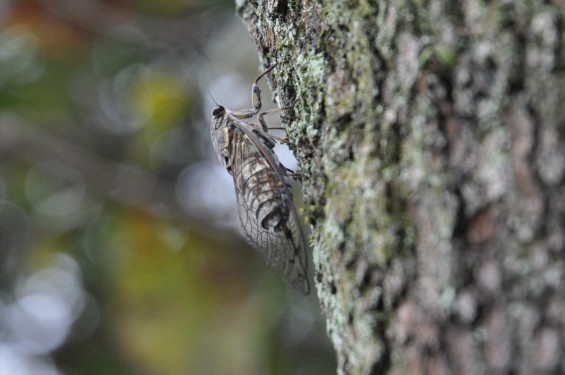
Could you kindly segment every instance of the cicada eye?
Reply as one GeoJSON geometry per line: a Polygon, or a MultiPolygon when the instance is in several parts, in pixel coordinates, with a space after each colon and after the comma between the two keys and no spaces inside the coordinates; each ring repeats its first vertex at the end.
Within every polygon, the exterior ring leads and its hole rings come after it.
{"type": "Polygon", "coordinates": [[[213,108],[211,113],[213,117],[217,117],[222,116],[225,112],[225,110],[223,106],[218,105],[213,108]]]}

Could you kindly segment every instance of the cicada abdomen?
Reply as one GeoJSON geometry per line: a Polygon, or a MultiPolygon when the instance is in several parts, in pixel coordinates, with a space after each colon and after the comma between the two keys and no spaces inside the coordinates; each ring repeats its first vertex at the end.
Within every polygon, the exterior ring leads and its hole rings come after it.
{"type": "MultiPolygon", "coordinates": [[[[273,170],[270,165],[262,160],[265,157],[255,147],[244,140],[235,144],[235,151],[239,156],[237,173],[233,176],[237,180],[236,185],[239,190],[237,194],[254,215],[257,223],[263,228],[269,230],[279,230],[287,220],[289,215],[289,202],[293,197],[288,195],[291,190],[290,182],[285,172],[284,167],[279,163],[277,170],[273,170]]],[[[278,161],[274,152],[271,156],[273,160],[278,161]]]]}

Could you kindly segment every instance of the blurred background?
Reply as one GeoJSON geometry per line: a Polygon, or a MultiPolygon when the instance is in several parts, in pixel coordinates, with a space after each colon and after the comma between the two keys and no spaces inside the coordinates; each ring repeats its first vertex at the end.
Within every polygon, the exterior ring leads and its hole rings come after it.
{"type": "MultiPolygon", "coordinates": [[[[286,288],[237,235],[237,215],[232,179],[221,167],[210,145],[209,126],[213,99],[234,109],[250,106],[250,85],[259,72],[258,56],[242,22],[235,15],[232,0],[0,0],[0,375],[111,374],[171,375],[182,374],[335,374],[335,361],[314,292],[308,298],[286,288]]],[[[263,82],[265,108],[275,107],[269,87],[263,82]]],[[[281,160],[292,168],[296,166],[283,148],[281,160]]]]}

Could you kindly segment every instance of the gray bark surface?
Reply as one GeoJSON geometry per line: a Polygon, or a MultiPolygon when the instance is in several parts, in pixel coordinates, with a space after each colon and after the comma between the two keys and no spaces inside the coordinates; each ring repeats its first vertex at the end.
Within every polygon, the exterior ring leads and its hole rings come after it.
{"type": "Polygon", "coordinates": [[[565,4],[561,1],[445,1],[239,0],[236,6],[257,45],[264,67],[279,62],[271,76],[279,105],[295,104],[284,116],[289,140],[299,162],[304,181],[305,215],[312,227],[315,286],[337,356],[339,374],[565,374],[565,4]]]}

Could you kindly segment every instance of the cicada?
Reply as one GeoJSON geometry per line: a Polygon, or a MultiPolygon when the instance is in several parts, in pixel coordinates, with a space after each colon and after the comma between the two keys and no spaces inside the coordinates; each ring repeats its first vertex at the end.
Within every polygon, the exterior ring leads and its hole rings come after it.
{"type": "MultiPolygon", "coordinates": [[[[306,294],[311,290],[307,276],[307,244],[293,200],[293,192],[290,184],[289,171],[278,159],[274,151],[276,140],[270,133],[263,116],[273,111],[259,113],[262,107],[261,94],[258,82],[274,68],[276,63],[257,77],[252,85],[251,98],[252,108],[235,111],[216,103],[211,113],[211,137],[216,152],[221,162],[232,176],[236,193],[240,223],[245,238],[262,256],[265,261],[286,284],[306,294]],[[258,114],[258,125],[244,120],[250,119],[258,114]]],[[[284,107],[277,110],[290,108],[284,107]]]]}

